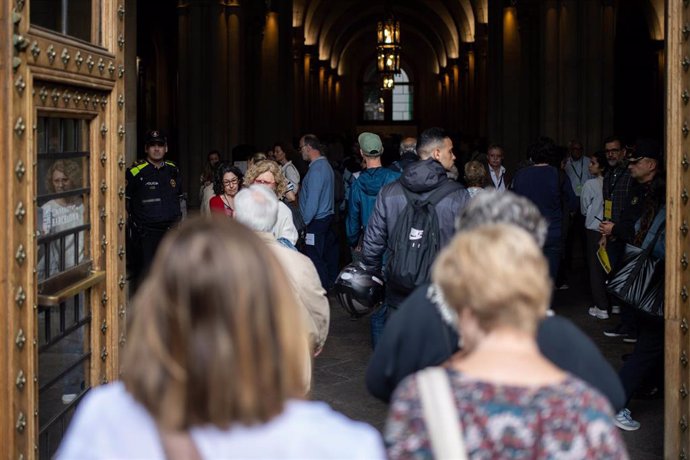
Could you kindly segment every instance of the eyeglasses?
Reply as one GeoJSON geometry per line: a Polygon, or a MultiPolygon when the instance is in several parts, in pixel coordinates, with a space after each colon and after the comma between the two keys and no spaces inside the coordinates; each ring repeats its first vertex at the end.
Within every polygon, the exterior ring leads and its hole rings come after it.
{"type": "Polygon", "coordinates": [[[226,186],[234,185],[238,184],[238,179],[234,179],[230,180],[225,180],[223,181],[223,185],[226,186]]]}
{"type": "Polygon", "coordinates": [[[277,183],[274,181],[269,181],[257,179],[253,181],[255,184],[266,185],[273,185],[277,183]]]}

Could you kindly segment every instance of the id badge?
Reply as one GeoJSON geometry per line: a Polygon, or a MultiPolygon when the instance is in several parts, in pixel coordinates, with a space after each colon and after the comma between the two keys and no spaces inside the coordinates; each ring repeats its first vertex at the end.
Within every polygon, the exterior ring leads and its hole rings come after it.
{"type": "Polygon", "coordinates": [[[582,184],[578,184],[577,186],[576,184],[576,195],[579,196],[581,195],[582,190],[583,186],[582,184]]]}
{"type": "Polygon", "coordinates": [[[612,218],[612,200],[604,200],[604,209],[603,216],[605,220],[611,220],[612,218]]]}

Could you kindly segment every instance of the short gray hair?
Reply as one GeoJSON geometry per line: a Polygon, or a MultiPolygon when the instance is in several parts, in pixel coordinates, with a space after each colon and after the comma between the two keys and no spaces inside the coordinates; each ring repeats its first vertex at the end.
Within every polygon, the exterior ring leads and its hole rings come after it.
{"type": "Polygon", "coordinates": [[[413,137],[409,137],[403,139],[400,144],[399,150],[400,156],[404,155],[406,153],[410,153],[417,154],[416,147],[417,140],[413,137]]]}
{"type": "Polygon", "coordinates": [[[238,221],[254,231],[261,232],[271,232],[277,220],[279,203],[276,194],[265,185],[254,184],[239,191],[234,199],[235,209],[235,217],[238,221]]]}
{"type": "Polygon", "coordinates": [[[535,240],[541,248],[545,243],[548,226],[546,221],[536,206],[531,201],[512,192],[508,191],[485,190],[485,192],[475,195],[455,221],[455,228],[457,232],[467,231],[484,225],[504,223],[515,225],[527,231],[535,240]]]}

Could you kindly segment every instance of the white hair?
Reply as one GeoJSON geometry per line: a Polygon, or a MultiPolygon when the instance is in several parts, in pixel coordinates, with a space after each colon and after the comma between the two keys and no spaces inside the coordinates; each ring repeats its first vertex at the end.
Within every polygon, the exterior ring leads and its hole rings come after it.
{"type": "Polygon", "coordinates": [[[469,231],[481,226],[502,223],[515,225],[527,231],[534,239],[541,248],[545,244],[548,226],[536,205],[526,198],[509,191],[500,192],[494,189],[484,191],[473,198],[456,219],[455,226],[457,232],[469,231]]]}
{"type": "Polygon", "coordinates": [[[253,230],[259,232],[271,232],[277,220],[279,203],[277,197],[274,192],[264,185],[254,184],[239,191],[234,199],[235,211],[235,216],[236,220],[253,230]]]}

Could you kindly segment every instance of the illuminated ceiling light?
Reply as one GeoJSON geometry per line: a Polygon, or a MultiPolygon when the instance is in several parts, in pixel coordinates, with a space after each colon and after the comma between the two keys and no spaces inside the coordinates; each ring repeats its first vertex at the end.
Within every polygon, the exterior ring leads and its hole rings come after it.
{"type": "Polygon", "coordinates": [[[386,19],[379,21],[377,25],[377,70],[381,74],[382,82],[382,89],[392,89],[394,85],[393,74],[400,74],[400,52],[401,48],[400,33],[400,22],[394,17],[392,13],[389,13],[386,19]]]}
{"type": "Polygon", "coordinates": [[[384,73],[382,74],[381,75],[381,90],[392,90],[394,87],[394,74],[390,73],[384,73]]]}

